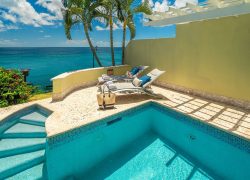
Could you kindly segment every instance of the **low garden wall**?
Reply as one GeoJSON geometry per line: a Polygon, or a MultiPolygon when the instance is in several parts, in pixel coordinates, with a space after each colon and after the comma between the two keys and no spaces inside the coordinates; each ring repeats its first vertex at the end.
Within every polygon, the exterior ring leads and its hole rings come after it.
{"type": "Polygon", "coordinates": [[[119,65],[121,66],[116,66],[95,68],[80,70],[75,71],[71,72],[67,72],[59,75],[51,79],[53,83],[53,87],[52,100],[56,101],[64,99],[67,95],[76,90],[85,87],[91,86],[97,84],[97,80],[102,74],[106,74],[107,73],[107,69],[112,68],[114,71],[114,75],[122,75],[126,73],[126,71],[130,70],[131,67],[128,65],[119,65]]]}

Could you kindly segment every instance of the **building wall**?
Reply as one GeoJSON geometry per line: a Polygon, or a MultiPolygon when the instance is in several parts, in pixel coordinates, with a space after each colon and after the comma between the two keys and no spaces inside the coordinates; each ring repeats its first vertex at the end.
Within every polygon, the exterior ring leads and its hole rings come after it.
{"type": "Polygon", "coordinates": [[[138,40],[131,41],[126,48],[125,63],[131,65],[148,65],[152,68],[158,68],[167,72],[159,78],[159,82],[166,83],[209,93],[246,101],[250,101],[250,14],[234,17],[228,17],[224,18],[191,23],[187,24],[177,25],[176,30],[176,38],[166,39],[138,40]]]}

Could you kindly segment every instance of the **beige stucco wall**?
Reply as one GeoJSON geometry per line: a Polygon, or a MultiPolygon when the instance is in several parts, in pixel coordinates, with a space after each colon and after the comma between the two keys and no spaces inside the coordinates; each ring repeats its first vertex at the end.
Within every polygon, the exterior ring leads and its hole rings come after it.
{"type": "Polygon", "coordinates": [[[82,87],[84,87],[97,84],[97,80],[102,74],[106,74],[108,68],[112,68],[114,71],[114,75],[123,75],[132,68],[128,65],[120,65],[122,66],[109,67],[105,67],[86,69],[71,72],[67,72],[59,75],[57,76],[52,79],[53,83],[53,88],[52,99],[55,100],[61,100],[66,96],[73,91],[82,87]]]}
{"type": "Polygon", "coordinates": [[[152,68],[158,68],[167,71],[159,80],[159,81],[181,86],[192,89],[242,100],[246,100],[250,101],[250,14],[235,17],[229,17],[218,19],[179,25],[176,28],[176,38],[169,39],[135,40],[130,42],[126,48],[125,61],[126,64],[135,65],[141,64],[148,65],[152,68]]]}

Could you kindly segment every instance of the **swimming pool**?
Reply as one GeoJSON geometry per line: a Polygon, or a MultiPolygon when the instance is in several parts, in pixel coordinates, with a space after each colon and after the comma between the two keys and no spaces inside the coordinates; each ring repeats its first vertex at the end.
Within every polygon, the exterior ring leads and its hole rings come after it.
{"type": "Polygon", "coordinates": [[[136,108],[102,120],[53,138],[49,139],[46,150],[47,158],[48,175],[50,179],[60,179],[65,178],[80,179],[177,179],[250,179],[250,142],[203,123],[192,118],[171,110],[156,103],[151,102],[136,108]]]}

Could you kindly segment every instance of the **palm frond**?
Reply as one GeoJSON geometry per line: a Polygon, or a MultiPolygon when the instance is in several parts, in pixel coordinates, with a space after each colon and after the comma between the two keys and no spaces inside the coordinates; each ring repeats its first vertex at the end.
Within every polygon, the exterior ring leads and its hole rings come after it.
{"type": "Polygon", "coordinates": [[[136,30],[134,22],[132,18],[129,18],[127,21],[127,27],[129,28],[130,34],[130,40],[134,39],[136,34],[136,30]]]}
{"type": "Polygon", "coordinates": [[[72,21],[71,16],[69,11],[66,11],[64,17],[64,26],[66,38],[70,40],[72,39],[71,36],[71,30],[70,32],[72,25],[72,21]]]}
{"type": "Polygon", "coordinates": [[[132,14],[137,13],[143,13],[149,15],[153,14],[152,13],[151,6],[150,8],[148,0],[145,0],[143,3],[136,7],[132,10],[132,14]]]}
{"type": "Polygon", "coordinates": [[[81,19],[74,15],[73,16],[69,10],[68,9],[65,13],[64,18],[64,26],[66,38],[70,40],[72,39],[71,36],[71,28],[75,25],[81,23],[81,19]]]}

